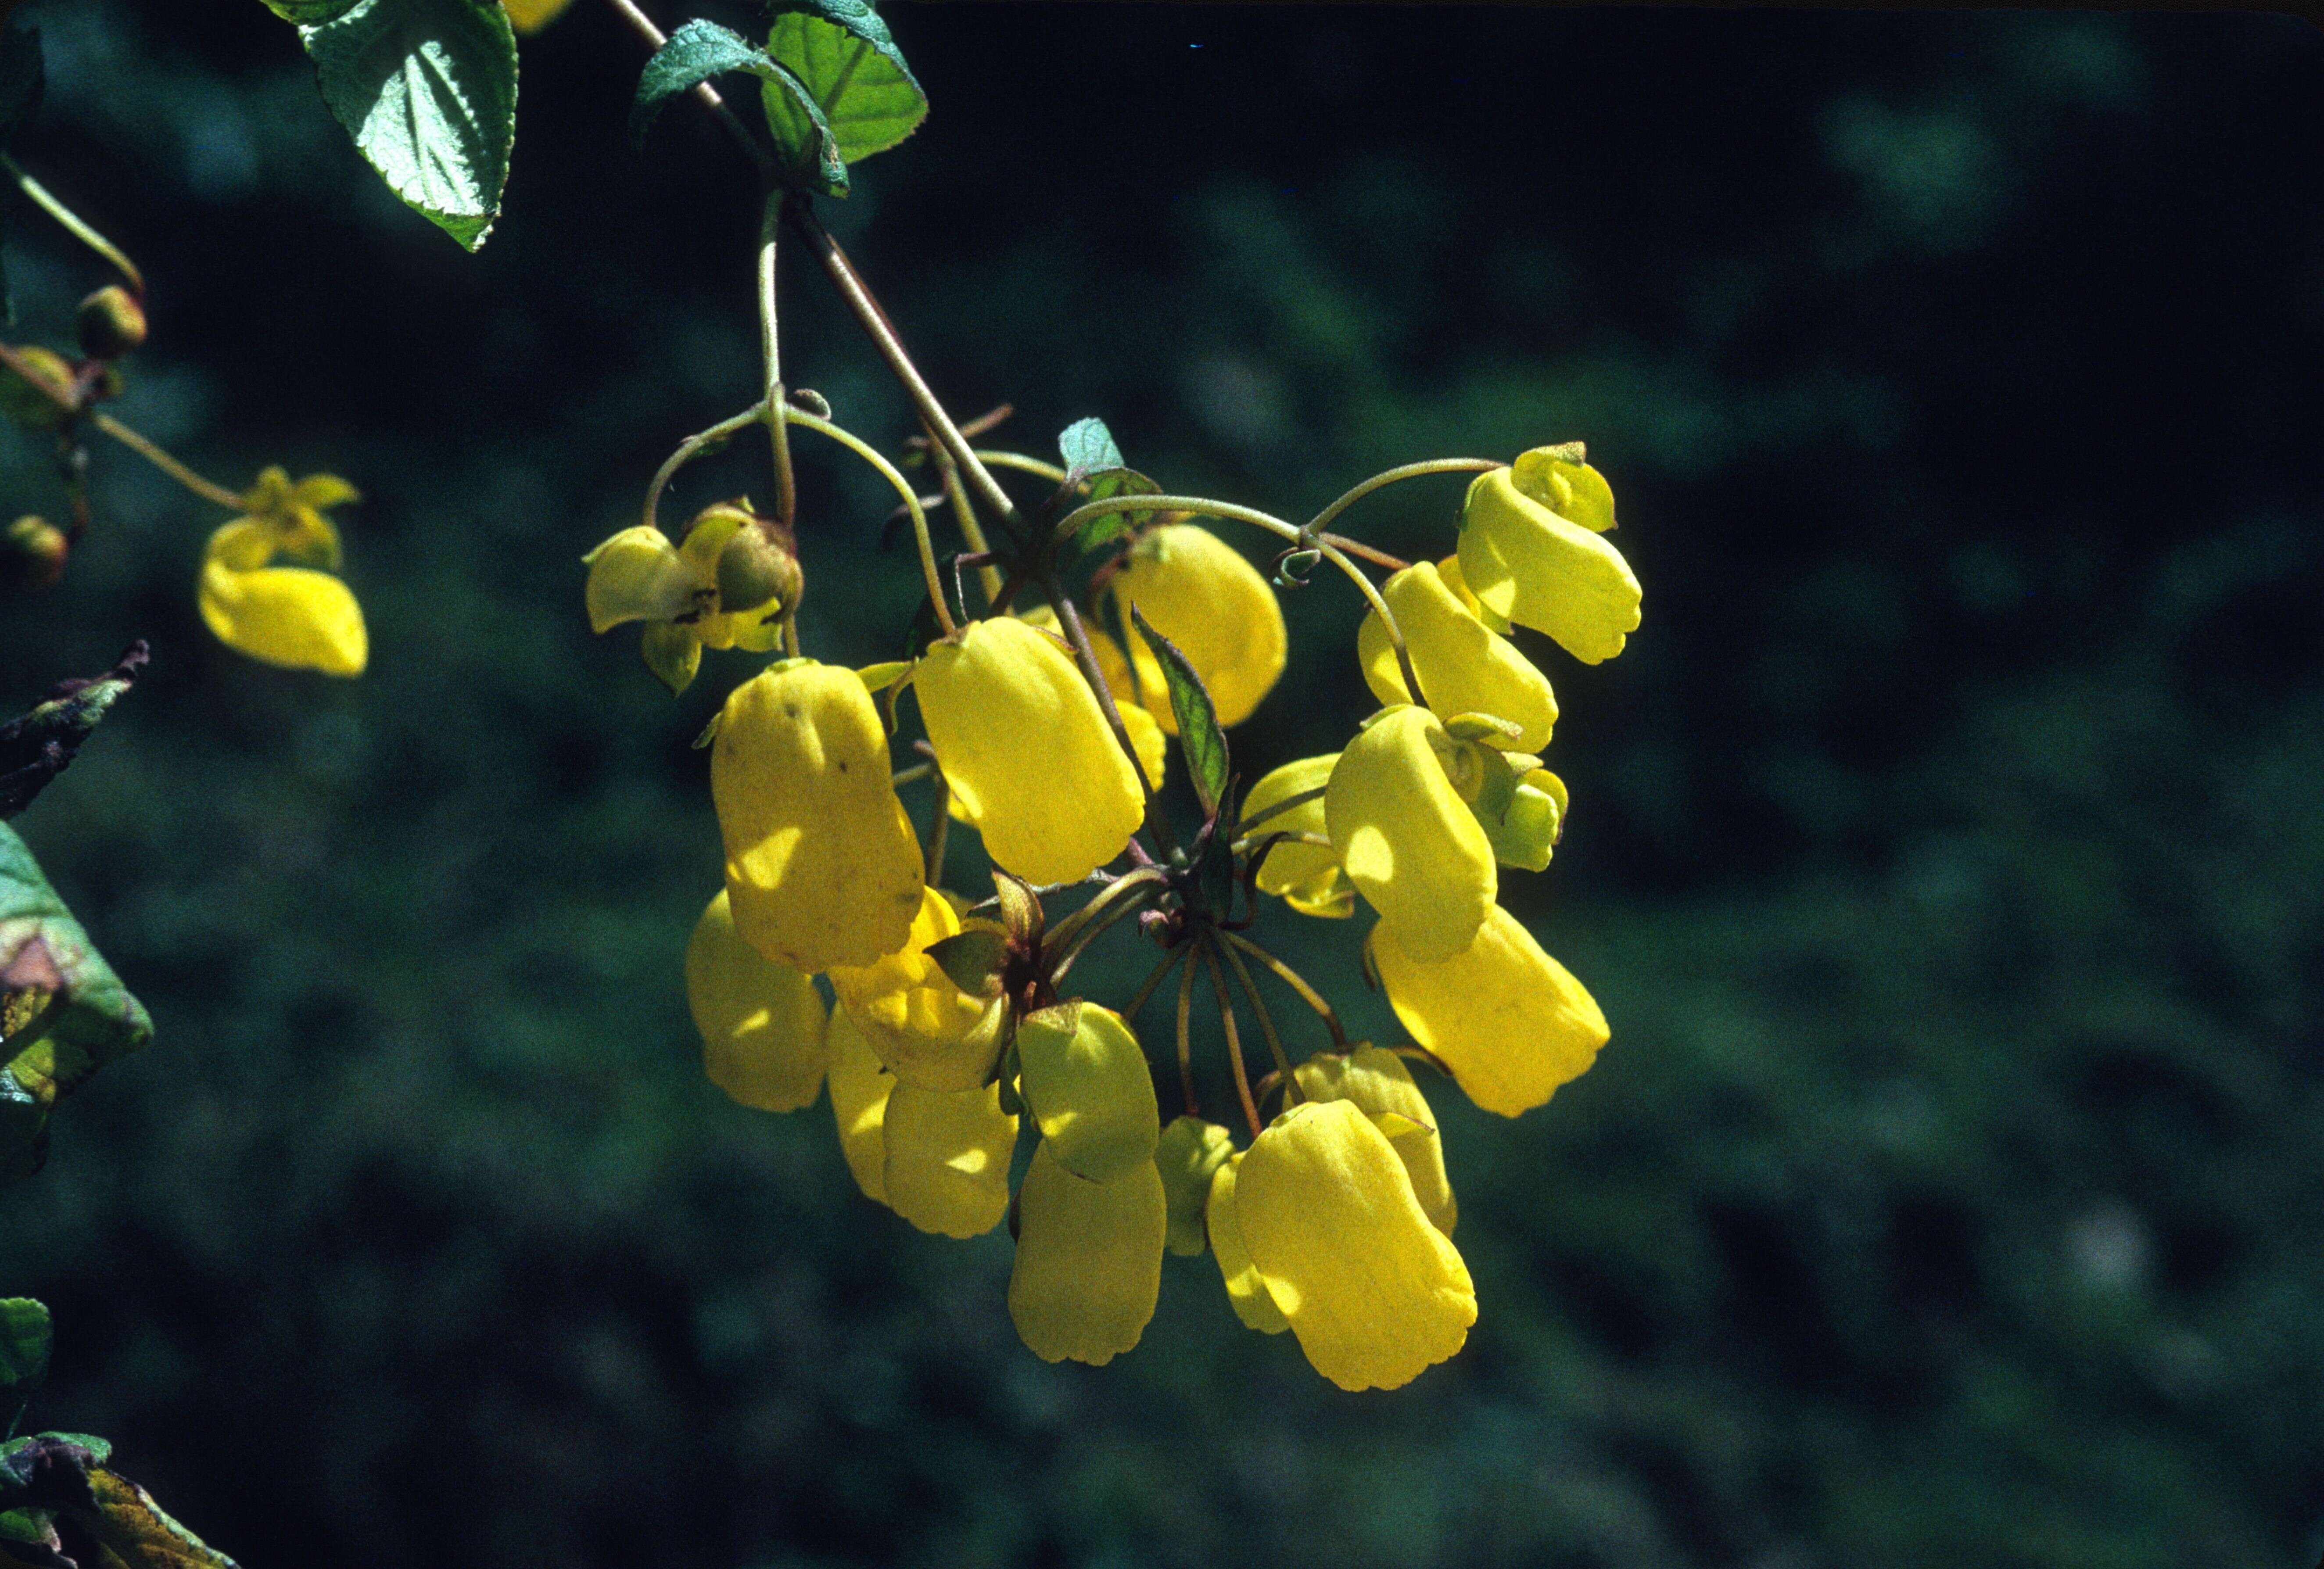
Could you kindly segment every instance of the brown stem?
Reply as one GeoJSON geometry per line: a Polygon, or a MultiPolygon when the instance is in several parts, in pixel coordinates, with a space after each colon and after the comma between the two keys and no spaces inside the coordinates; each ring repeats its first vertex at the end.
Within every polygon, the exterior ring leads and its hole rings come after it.
{"type": "Polygon", "coordinates": [[[1231,1002],[1213,946],[1204,938],[1202,955],[1210,975],[1226,1040],[1236,1088],[1253,1139],[1259,1137],[1261,1126],[1242,1055],[1231,1002]]]}
{"type": "Polygon", "coordinates": [[[1302,998],[1322,1019],[1332,1036],[1335,1048],[1344,1050],[1350,1046],[1345,1029],[1334,1009],[1315,989],[1286,964],[1258,945],[1231,931],[1222,934],[1228,943],[1258,961],[1302,998]]]}
{"type": "Polygon", "coordinates": [[[1192,992],[1194,972],[1190,947],[1179,951],[1187,955],[1190,960],[1181,976],[1176,1011],[1176,1048],[1185,1104],[1188,1116],[1199,1116],[1192,1068],[1190,1026],[1192,992]]]}

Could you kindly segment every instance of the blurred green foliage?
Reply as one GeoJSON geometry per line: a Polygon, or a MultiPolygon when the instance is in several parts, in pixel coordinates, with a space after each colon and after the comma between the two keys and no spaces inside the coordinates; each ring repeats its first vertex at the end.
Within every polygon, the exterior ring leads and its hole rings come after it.
{"type": "MultiPolygon", "coordinates": [[[[1044,1366],[1019,1346],[1001,1305],[1009,1243],[927,1239],[855,1197],[822,1110],[779,1120],[724,1103],[695,1066],[678,956],[718,865],[696,730],[746,660],[718,655],[680,702],[580,616],[578,553],[621,524],[676,438],[752,401],[751,197],[711,128],[675,112],[641,160],[622,135],[638,51],[586,4],[526,48],[521,125],[503,223],[471,259],[380,190],[327,115],[293,42],[261,6],[45,5],[51,99],[17,153],[146,265],[154,332],[122,413],[230,484],[272,462],[355,478],[347,568],[372,619],[372,671],[350,685],[260,669],[205,637],[191,585],[211,515],[119,451],[98,454],[97,524],[59,588],[5,608],[0,682],[19,698],[149,636],[152,670],[20,828],[156,1023],[155,1048],[95,1082],[59,1119],[49,1170],[0,1195],[0,1283],[58,1311],[51,1407],[98,1432],[192,1525],[247,1564],[1365,1564],[2166,1566],[2311,1563],[2324,1540],[2324,677],[2315,612],[2324,584],[2322,37],[2283,18],[899,6],[889,18],[935,106],[927,129],[825,208],[956,411],[1015,400],[1014,446],[1101,413],[1142,471],[1296,515],[1390,462],[1582,437],[1615,485],[1647,619],[1618,662],[1553,661],[1573,826],[1520,909],[1605,1004],[1615,1044],[1547,1109],[1508,1124],[1438,1096],[1483,1315],[1468,1352],[1393,1396],[1344,1397],[1229,1315],[1209,1260],[1172,1260],[1146,1343],[1106,1370],[1044,1366]]],[[[803,448],[809,646],[861,663],[899,652],[918,587],[873,477],[803,448]]],[[[1245,775],[1337,742],[1362,711],[1350,597],[1323,579],[1291,600],[1293,669],[1236,750],[1245,775]]],[[[908,415],[813,278],[786,277],[789,373],[893,449],[908,415]]],[[[20,331],[63,331],[95,269],[12,208],[20,331]]],[[[1457,481],[1367,503],[1359,530],[1405,554],[1447,549],[1457,481]]],[[[1347,928],[1269,927],[1373,1030],[1347,928]]],[[[14,505],[54,506],[44,452],[28,438],[0,452],[14,505]]],[[[680,484],[676,508],[761,484],[742,446],[680,484]]]]}

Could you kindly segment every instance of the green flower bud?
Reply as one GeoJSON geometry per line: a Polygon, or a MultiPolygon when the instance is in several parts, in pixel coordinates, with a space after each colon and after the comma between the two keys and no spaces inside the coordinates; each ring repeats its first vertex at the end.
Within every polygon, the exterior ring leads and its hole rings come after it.
{"type": "Polygon", "coordinates": [[[0,551],[0,570],[14,586],[29,588],[49,587],[62,576],[70,548],[65,533],[42,517],[28,514],[16,519],[5,532],[5,549],[0,551]]]}
{"type": "Polygon", "coordinates": [[[21,426],[38,430],[53,430],[60,428],[69,417],[69,411],[42,388],[53,388],[58,394],[70,398],[76,373],[69,361],[54,351],[32,346],[15,348],[15,355],[38,380],[38,386],[29,382],[12,367],[0,369],[0,414],[21,426]]]}
{"type": "Polygon", "coordinates": [[[716,560],[716,584],[721,612],[730,614],[769,606],[786,611],[795,608],[804,583],[788,529],[773,519],[756,518],[737,531],[722,549],[716,560]]]}
{"type": "Polygon", "coordinates": [[[135,295],[118,284],[99,289],[85,298],[78,308],[77,327],[82,349],[92,358],[111,361],[140,347],[147,337],[147,322],[142,304],[135,295]]]}

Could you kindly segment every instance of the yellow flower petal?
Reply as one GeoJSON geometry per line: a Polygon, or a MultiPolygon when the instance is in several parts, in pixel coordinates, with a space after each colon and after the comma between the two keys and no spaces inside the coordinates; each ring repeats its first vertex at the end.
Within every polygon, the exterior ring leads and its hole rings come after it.
{"type": "Polygon", "coordinates": [[[1603,1014],[1582,986],[1538,945],[1521,923],[1496,906],[1468,951],[1439,962],[1421,962],[1384,922],[1372,935],[1372,958],[1393,1008],[1416,1041],[1444,1063],[1473,1103],[1489,1111],[1512,1117],[1548,1101],[1555,1089],[1585,1071],[1610,1036],[1603,1014]]]}
{"type": "Polygon", "coordinates": [[[1510,480],[1519,493],[1538,502],[1558,515],[1593,532],[1603,533],[1615,528],[1614,502],[1609,485],[1592,466],[1561,456],[1558,448],[1541,448],[1521,454],[1511,466],[1510,480]]]}
{"type": "Polygon", "coordinates": [[[1503,636],[1508,635],[1513,625],[1504,618],[1496,615],[1480,605],[1468,587],[1456,553],[1437,559],[1435,563],[1440,579],[1460,602],[1489,630],[1503,636]]]}
{"type": "Polygon", "coordinates": [[[1019,1193],[1018,1245],[1008,1292],[1009,1310],[1025,1344],[1046,1361],[1072,1360],[1100,1366],[1137,1344],[1157,1301],[1166,1221],[1162,1180],[1149,1159],[1105,1182],[1093,1181],[1074,1174],[1044,1140],[1037,1146],[1019,1193]]]}
{"type": "Polygon", "coordinates": [[[1018,1129],[1018,1118],[1000,1110],[998,1084],[958,1094],[928,1091],[899,1082],[889,1096],[883,1124],[885,1156],[881,1180],[887,1204],[921,1231],[963,1239],[982,1234],[999,1224],[1009,1207],[1009,1170],[1018,1129]]]}
{"type": "Polygon", "coordinates": [[[872,1200],[885,1204],[884,1174],[885,1158],[884,1120],[887,1105],[896,1084],[843,1010],[832,1011],[826,1035],[829,1056],[828,1075],[835,1121],[844,1157],[859,1188],[872,1200]]]}
{"type": "Polygon", "coordinates": [[[1397,927],[1409,952],[1431,958],[1449,957],[1468,946],[1494,901],[1498,885],[1496,861],[1484,831],[1447,776],[1443,758],[1456,748],[1434,716],[1425,709],[1408,706],[1384,710],[1343,751],[1331,775],[1325,799],[1327,826],[1334,851],[1351,880],[1388,924],[1397,927]]]}
{"type": "Polygon", "coordinates": [[[1640,624],[1641,588],[1620,553],[1602,537],[1559,515],[1518,490],[1507,469],[1482,474],[1468,492],[1459,541],[1459,556],[1467,586],[1487,610],[1508,620],[1543,631],[1583,662],[1595,663],[1620,653],[1628,634],[1640,624]]]}
{"type": "Polygon", "coordinates": [[[727,881],[735,924],[746,940],[769,958],[810,974],[839,964],[866,964],[903,946],[921,904],[922,864],[919,846],[891,784],[888,741],[877,708],[853,670],[805,660],[770,668],[728,696],[712,750],[712,791],[725,850],[727,881]]]}
{"type": "Polygon", "coordinates": [[[340,579],[304,567],[266,567],[237,572],[214,558],[205,562],[199,582],[198,604],[207,626],[226,645],[263,662],[346,677],[360,675],[367,664],[367,633],[361,608],[351,592],[340,579]]]}
{"type": "MultiPolygon", "coordinates": [[[[1406,641],[1407,649],[1431,710],[1446,720],[1462,714],[1486,714],[1519,725],[1517,735],[1494,743],[1524,752],[1538,752],[1549,741],[1558,711],[1549,681],[1512,643],[1487,628],[1443,579],[1435,566],[1424,562],[1393,575],[1382,593],[1406,641]]],[[[1368,613],[1359,630],[1358,651],[1367,683],[1383,704],[1412,703],[1385,625],[1376,611],[1368,613]]]]}
{"type": "Polygon", "coordinates": [[[768,960],[743,941],[733,927],[727,893],[723,889],[706,906],[687,945],[685,965],[689,1009],[704,1041],[705,1068],[709,1079],[742,1104],[786,1113],[811,1103],[821,1088],[826,1064],[826,1011],[809,975],[768,960]]]}
{"type": "Polygon", "coordinates": [[[923,887],[920,908],[899,950],[862,966],[832,965],[827,973],[840,1004],[876,1055],[901,1082],[927,1090],[955,1093],[982,1088],[1001,1048],[1000,1003],[964,993],[925,950],[961,931],[958,916],[939,890],[923,887]]]}
{"type": "Polygon", "coordinates": [[[1226,1128],[1191,1115],[1180,1115],[1161,1130],[1154,1158],[1164,1187],[1167,1217],[1167,1244],[1171,1252],[1185,1256],[1199,1255],[1205,1248],[1205,1209],[1214,1173],[1232,1153],[1231,1140],[1226,1128]]]}
{"type": "MultiPolygon", "coordinates": [[[[1352,914],[1355,891],[1330,847],[1286,841],[1274,845],[1261,864],[1257,885],[1262,891],[1283,898],[1295,910],[1312,916],[1336,918],[1352,914]]],[[[1340,753],[1299,759],[1271,771],[1248,791],[1241,808],[1244,821],[1286,799],[1326,787],[1340,753]]],[[[1323,798],[1320,797],[1267,817],[1248,831],[1256,838],[1277,832],[1325,835],[1327,828],[1323,798]]]]}
{"type": "Polygon", "coordinates": [[[1402,1060],[1395,1054],[1365,1042],[1348,1054],[1321,1053],[1300,1064],[1294,1072],[1302,1093],[1312,1102],[1347,1100],[1374,1120],[1403,1163],[1419,1204],[1437,1229],[1450,1238],[1457,1218],[1457,1207],[1445,1168],[1442,1142],[1432,1110],[1402,1060]]]}
{"type": "Polygon", "coordinates": [[[1060,644],[1018,620],[1001,617],[972,623],[956,641],[932,644],[914,679],[923,719],[940,765],[994,862],[1026,881],[1039,884],[1072,882],[1120,854],[1143,818],[1143,792],[1130,759],[1122,753],[1086,681],[1060,644]]]}
{"type": "Polygon", "coordinates": [[[1245,1244],[1237,1213],[1237,1175],[1243,1155],[1231,1153],[1213,1172],[1204,1219],[1211,1248],[1217,1260],[1231,1304],[1237,1316],[1246,1326],[1268,1334],[1280,1334],[1290,1328],[1290,1324],[1268,1290],[1245,1244]]]}
{"type": "Polygon", "coordinates": [[[1128,607],[1134,605],[1160,635],[1179,648],[1211,696],[1220,725],[1231,727],[1248,718],[1279,678],[1286,664],[1287,640],[1279,602],[1265,577],[1234,548],[1198,524],[1182,523],[1154,528],[1139,539],[1125,568],[1112,579],[1146,703],[1167,732],[1177,732],[1158,660],[1129,623],[1128,607]]]}
{"type": "Polygon", "coordinates": [[[572,0],[502,0],[516,31],[523,35],[537,32],[557,19],[568,5],[572,0]]]}
{"type": "Polygon", "coordinates": [[[1132,1031],[1119,1014],[1098,1004],[1074,1000],[1026,1014],[1017,1024],[1016,1038],[1024,1101],[1044,1136],[1043,1147],[1064,1168],[1090,1182],[1107,1184],[1139,1168],[1153,1168],[1159,1127],[1157,1098],[1148,1061],[1132,1031]]]}
{"type": "Polygon", "coordinates": [[[600,543],[584,559],[589,568],[585,595],[592,632],[599,633],[632,620],[665,622],[702,607],[715,592],[711,584],[687,565],[674,544],[658,529],[640,525],[625,529],[600,543]]]}
{"type": "Polygon", "coordinates": [[[1287,1111],[1257,1139],[1241,1160],[1234,1200],[1237,1223],[1266,1287],[1316,1370],[1342,1389],[1397,1388],[1460,1350],[1477,1315],[1472,1282],[1458,1251],[1421,1210],[1404,1165],[1386,1137],[1354,1103],[1308,1101],[1287,1111]]]}

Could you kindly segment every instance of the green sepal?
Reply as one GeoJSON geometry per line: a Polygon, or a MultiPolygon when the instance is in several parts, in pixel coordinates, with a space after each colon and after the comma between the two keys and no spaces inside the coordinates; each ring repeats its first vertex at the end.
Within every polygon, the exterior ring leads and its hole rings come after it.
{"type": "Polygon", "coordinates": [[[27,1175],[38,1169],[45,1155],[48,1120],[55,1106],[111,1060],[144,1046],[152,1034],[151,1018],[102,958],[43,875],[29,849],[13,829],[0,824],[0,998],[6,1033],[0,1040],[0,1175],[27,1175]]]}
{"type": "Polygon", "coordinates": [[[1205,815],[1215,813],[1228,794],[1230,765],[1228,746],[1208,692],[1181,651],[1154,630],[1133,604],[1130,612],[1134,625],[1155,652],[1162,669],[1189,774],[1205,815]]]}
{"type": "Polygon", "coordinates": [[[998,926],[978,925],[928,946],[925,951],[962,991],[974,996],[991,995],[994,980],[1007,955],[1010,942],[1006,932],[998,926]]]}
{"type": "Polygon", "coordinates": [[[890,660],[864,667],[856,672],[869,692],[878,694],[896,687],[908,678],[915,668],[911,660],[890,660]]]}
{"type": "Polygon", "coordinates": [[[1484,743],[1491,746],[1511,740],[1523,734],[1522,725],[1481,713],[1462,713],[1443,721],[1445,731],[1455,740],[1466,743],[1484,743]]]}
{"type": "Polygon", "coordinates": [[[882,19],[862,0],[797,0],[779,8],[770,29],[767,50],[805,88],[804,98],[778,98],[772,91],[761,92],[769,125],[779,147],[796,146],[807,134],[799,109],[812,109],[816,121],[835,141],[839,159],[851,162],[892,148],[914,133],[927,115],[927,99],[882,19]]]}
{"type": "Polygon", "coordinates": [[[656,623],[646,625],[641,636],[641,654],[648,667],[675,696],[682,694],[694,679],[700,665],[701,643],[689,626],[673,623],[656,623]]]}
{"type": "Polygon", "coordinates": [[[1471,744],[1470,753],[1480,771],[1481,783],[1468,803],[1499,863],[1528,871],[1545,870],[1562,829],[1564,803],[1560,784],[1557,796],[1525,781],[1529,772],[1514,766],[1511,759],[1486,745],[1471,744]]]}
{"type": "Polygon", "coordinates": [[[499,0],[357,0],[328,21],[299,29],[327,103],[362,153],[396,195],[472,252],[481,245],[497,217],[514,138],[518,64],[513,30],[499,0]]]}
{"type": "Polygon", "coordinates": [[[1001,915],[1001,924],[1011,946],[1026,953],[1038,953],[1046,929],[1046,911],[1031,885],[996,866],[993,872],[995,899],[1001,915]]]}

